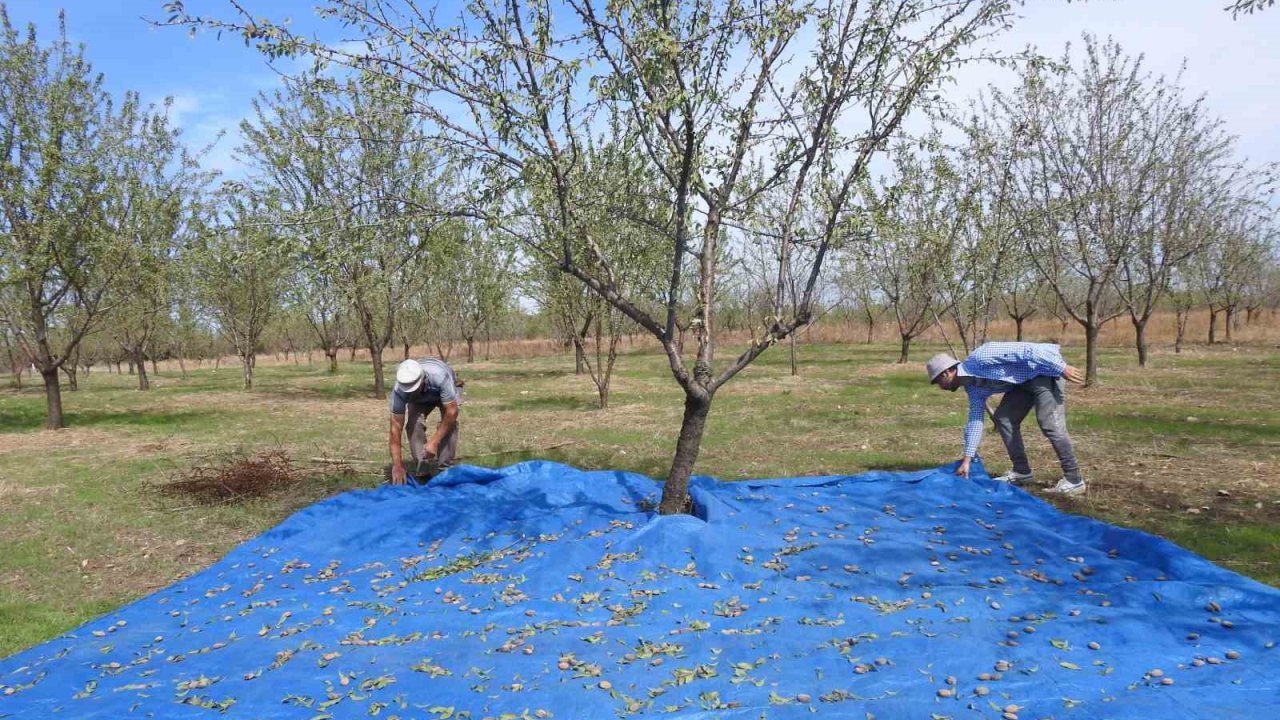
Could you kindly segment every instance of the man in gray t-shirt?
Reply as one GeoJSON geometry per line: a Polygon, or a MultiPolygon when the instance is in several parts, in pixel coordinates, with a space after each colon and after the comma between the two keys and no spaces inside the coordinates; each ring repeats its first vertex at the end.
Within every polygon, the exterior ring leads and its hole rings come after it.
{"type": "Polygon", "coordinates": [[[456,456],[458,433],[459,384],[452,368],[442,361],[434,358],[417,360],[406,360],[397,367],[395,386],[390,397],[390,428],[389,445],[392,463],[391,482],[397,485],[405,483],[406,471],[402,456],[402,433],[408,433],[412,458],[419,469],[425,461],[440,468],[452,464],[456,456]],[[426,417],[436,408],[440,409],[441,419],[430,438],[426,437],[426,417]]]}

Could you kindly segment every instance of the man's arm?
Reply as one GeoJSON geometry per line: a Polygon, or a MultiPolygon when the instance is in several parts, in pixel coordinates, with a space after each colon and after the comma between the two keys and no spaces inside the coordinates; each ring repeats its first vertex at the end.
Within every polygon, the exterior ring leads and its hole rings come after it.
{"type": "Polygon", "coordinates": [[[390,424],[389,447],[392,464],[391,481],[393,485],[401,485],[405,483],[406,473],[402,457],[402,441],[405,415],[390,415],[390,424]]]}
{"type": "Polygon", "coordinates": [[[969,401],[969,409],[968,418],[964,428],[964,454],[960,465],[957,469],[956,474],[967,479],[971,460],[976,456],[983,435],[986,412],[986,399],[991,395],[990,391],[975,387],[965,387],[969,401]]]}
{"type": "Polygon", "coordinates": [[[458,415],[458,404],[456,400],[442,403],[442,420],[437,426],[434,433],[424,448],[425,455],[430,458],[434,458],[437,454],[439,446],[445,437],[456,427],[458,415]]]}

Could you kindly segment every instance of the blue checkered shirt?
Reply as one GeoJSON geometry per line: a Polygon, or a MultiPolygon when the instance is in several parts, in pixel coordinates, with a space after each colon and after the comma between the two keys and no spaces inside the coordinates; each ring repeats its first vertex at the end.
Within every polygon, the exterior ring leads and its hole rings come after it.
{"type": "Polygon", "coordinates": [[[1020,342],[991,342],[978,347],[958,366],[958,375],[975,378],[965,387],[969,400],[969,414],[964,430],[964,458],[975,458],[983,433],[987,399],[992,395],[1005,392],[1038,376],[1061,377],[1067,365],[1062,356],[1058,345],[1020,342]]]}

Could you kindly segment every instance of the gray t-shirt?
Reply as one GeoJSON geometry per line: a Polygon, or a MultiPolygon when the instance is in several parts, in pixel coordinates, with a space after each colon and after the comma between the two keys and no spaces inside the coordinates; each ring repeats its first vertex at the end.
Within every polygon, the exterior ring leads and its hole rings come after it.
{"type": "Polygon", "coordinates": [[[397,384],[390,396],[390,411],[393,416],[405,415],[407,404],[418,404],[435,405],[456,401],[458,397],[454,374],[451,368],[441,360],[430,358],[417,360],[424,372],[423,380],[417,389],[412,392],[404,392],[397,384]]]}

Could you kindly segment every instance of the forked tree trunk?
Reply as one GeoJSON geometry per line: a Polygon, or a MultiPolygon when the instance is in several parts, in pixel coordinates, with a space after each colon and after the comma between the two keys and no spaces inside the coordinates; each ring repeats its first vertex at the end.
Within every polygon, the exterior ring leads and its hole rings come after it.
{"type": "Polygon", "coordinates": [[[248,390],[252,389],[253,379],[254,354],[241,354],[243,377],[243,389],[248,390]]]}
{"type": "Polygon", "coordinates": [[[73,392],[78,391],[78,378],[76,366],[72,363],[68,362],[63,365],[62,368],[63,373],[67,376],[68,390],[73,392]]]}
{"type": "Polygon", "coordinates": [[[141,350],[133,349],[131,353],[133,357],[131,361],[131,365],[137,367],[138,386],[138,390],[145,391],[150,389],[150,384],[146,369],[146,364],[141,350]]]}
{"type": "Polygon", "coordinates": [[[1140,367],[1147,367],[1148,351],[1145,334],[1147,319],[1134,321],[1135,337],[1135,342],[1138,358],[1138,363],[1140,367]]]}
{"type": "Polygon", "coordinates": [[[685,512],[688,508],[688,481],[699,453],[702,438],[712,399],[711,395],[702,396],[686,391],[685,408],[680,432],[671,468],[664,486],[659,509],[661,514],[667,515],[685,512]]]}
{"type": "Polygon", "coordinates": [[[328,360],[328,370],[329,374],[336,374],[338,371],[338,347],[333,347],[335,348],[325,350],[325,355],[328,360]]]}

